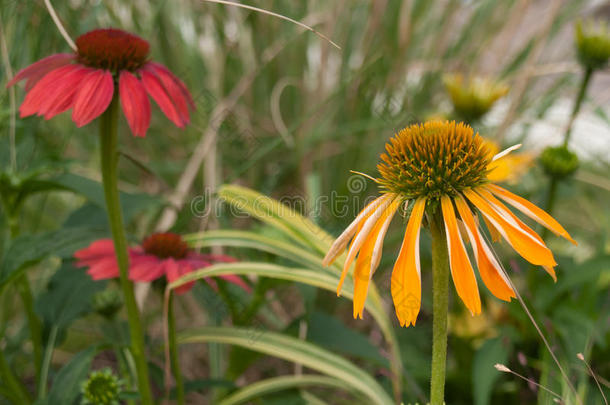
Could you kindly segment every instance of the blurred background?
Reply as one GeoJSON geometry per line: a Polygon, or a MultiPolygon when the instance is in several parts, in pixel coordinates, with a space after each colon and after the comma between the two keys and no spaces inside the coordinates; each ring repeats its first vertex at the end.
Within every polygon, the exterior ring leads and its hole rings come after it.
{"type": "MultiPolygon", "coordinates": [[[[186,130],[175,128],[153,105],[153,120],[146,138],[132,137],[123,118],[120,124],[120,187],[125,193],[123,208],[133,242],[158,229],[186,233],[222,229],[247,230],[282,242],[291,240],[267,222],[237,213],[215,193],[222,184],[239,184],[284,202],[335,237],[378,190],[373,182],[350,173],[350,169],[376,176],[376,166],[386,141],[401,127],[430,119],[464,119],[500,150],[517,143],[524,144],[508,167],[507,188],[552,212],[579,243],[577,248],[551,235],[545,235],[559,263],[557,284],[542,270],[532,268],[502,243],[495,248],[585,403],[602,404],[600,392],[576,353],[584,353],[607,393],[610,376],[610,210],[610,69],[598,67],[591,73],[571,127],[568,163],[544,148],[562,146],[588,68],[579,57],[575,32],[577,21],[610,19],[609,1],[462,0],[346,0],[324,1],[257,0],[246,3],[287,16],[310,26],[339,45],[287,21],[255,11],[198,0],[124,1],[55,1],[56,11],[72,38],[97,27],[118,27],[150,40],[151,58],[168,66],[190,89],[197,107],[186,130]]],[[[249,277],[253,290],[249,295],[221,283],[216,291],[199,283],[190,296],[179,298],[178,329],[198,325],[233,325],[286,334],[310,342],[352,361],[392,393],[390,351],[377,322],[366,312],[364,320],[352,320],[351,302],[328,291],[285,280],[249,277]]],[[[519,302],[501,303],[482,286],[483,315],[472,318],[452,291],[446,403],[453,404],[552,403],[552,397],[531,383],[493,369],[499,362],[565,397],[571,394],[519,302]]],[[[21,233],[38,234],[72,227],[87,228],[74,244],[103,236],[106,218],[100,203],[96,125],[76,129],[67,113],[48,122],[36,117],[17,119],[14,134],[18,179],[51,178],[66,190],[32,194],[20,209],[21,233]]],[[[431,286],[429,237],[424,231],[421,246],[424,301],[416,327],[400,328],[394,317],[388,278],[400,245],[405,220],[394,222],[386,238],[383,258],[374,280],[399,346],[401,398],[406,404],[427,400],[431,346],[431,286]]],[[[236,387],[272,377],[303,371],[295,364],[237,347],[212,343],[184,347],[182,365],[192,403],[214,403],[236,387]]],[[[49,54],[70,51],[42,1],[0,0],[2,48],[1,83],[20,69],[49,54]]],[[[93,340],[112,339],[92,309],[66,328],[52,361],[58,367],[93,340]]],[[[25,322],[11,294],[2,295],[0,321],[8,337],[4,347],[19,369],[28,370],[28,346],[21,341],[25,322]]],[[[7,172],[11,164],[12,114],[24,97],[22,86],[0,93],[0,168],[7,172]]],[[[161,301],[154,289],[144,299],[152,356],[162,359],[161,301]]],[[[249,248],[212,247],[241,259],[293,266],[291,260],[249,248]]],[[[59,261],[50,256],[29,273],[36,291],[46,292],[59,261]]],[[[299,388],[262,396],[251,403],[309,403],[299,388]]],[[[314,388],[310,391],[327,404],[351,403],[350,396],[331,388],[314,388]]],[[[114,365],[111,354],[96,358],[96,363],[114,365]]],[[[162,378],[161,361],[156,361],[156,378],[162,378]]],[[[10,185],[14,178],[4,173],[2,181],[10,185]]]]}

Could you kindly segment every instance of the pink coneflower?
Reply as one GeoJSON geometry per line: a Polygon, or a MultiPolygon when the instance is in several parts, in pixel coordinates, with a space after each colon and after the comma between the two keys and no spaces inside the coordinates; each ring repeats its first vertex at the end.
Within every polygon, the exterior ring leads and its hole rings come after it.
{"type": "MultiPolygon", "coordinates": [[[[184,275],[195,270],[209,266],[215,263],[223,263],[236,262],[234,258],[224,255],[200,254],[189,249],[187,244],[182,240],[181,236],[173,233],[157,233],[145,238],[141,245],[129,248],[129,277],[132,281],[149,282],[156,280],[165,275],[169,284],[184,275]]],[[[88,274],[95,280],[118,278],[119,273],[112,239],[102,239],[94,242],[88,247],[75,252],[74,256],[77,260],[76,267],[89,267],[88,274]]],[[[239,277],[235,275],[225,275],[220,277],[249,291],[249,286],[239,277]]],[[[176,293],[184,293],[192,287],[193,281],[176,289],[176,293]]],[[[214,281],[210,279],[205,279],[211,286],[215,287],[214,281]]]]}
{"type": "Polygon", "coordinates": [[[82,35],[76,39],[76,53],[64,53],[51,55],[21,70],[7,85],[7,88],[26,78],[26,97],[19,110],[21,118],[35,114],[42,116],[47,120],[67,110],[72,108],[72,119],[78,127],[86,125],[105,111],[113,98],[117,84],[122,108],[133,134],[137,136],[145,136],[150,123],[151,109],[147,94],[153,98],[163,112],[176,126],[182,128],[190,122],[189,107],[194,108],[193,99],[184,84],[164,66],[148,60],[149,44],[143,39],[127,32],[117,29],[97,29],[82,35]]]}

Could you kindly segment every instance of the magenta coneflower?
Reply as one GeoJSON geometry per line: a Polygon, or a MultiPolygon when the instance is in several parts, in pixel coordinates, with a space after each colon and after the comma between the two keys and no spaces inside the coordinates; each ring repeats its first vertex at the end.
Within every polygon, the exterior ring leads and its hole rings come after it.
{"type": "Polygon", "coordinates": [[[7,85],[7,88],[26,78],[26,97],[19,110],[21,118],[36,114],[48,120],[56,115],[72,108],[72,119],[78,127],[86,125],[105,111],[113,98],[117,84],[122,108],[133,134],[144,137],[149,126],[151,113],[148,95],[152,97],[164,113],[176,126],[182,128],[190,122],[189,107],[194,109],[194,102],[185,85],[163,65],[148,60],[149,44],[142,38],[118,29],[97,29],[82,35],[76,39],[76,53],[64,53],[51,55],[21,70],[7,85]]]}
{"type": "MultiPolygon", "coordinates": [[[[129,260],[129,277],[132,281],[145,282],[150,282],[165,276],[169,284],[188,273],[209,266],[215,263],[228,263],[237,261],[233,257],[222,255],[201,254],[191,250],[178,234],[171,233],[156,233],[144,239],[141,245],[128,248],[129,260]]],[[[95,280],[119,278],[119,271],[112,239],[102,239],[94,242],[88,247],[75,252],[74,256],[77,260],[76,267],[88,267],[88,274],[95,280]]],[[[235,275],[224,275],[220,277],[249,291],[249,286],[239,277],[235,275]]],[[[192,287],[193,281],[176,289],[176,293],[184,293],[192,287]]],[[[206,279],[209,284],[214,287],[214,280],[206,279]]]]}

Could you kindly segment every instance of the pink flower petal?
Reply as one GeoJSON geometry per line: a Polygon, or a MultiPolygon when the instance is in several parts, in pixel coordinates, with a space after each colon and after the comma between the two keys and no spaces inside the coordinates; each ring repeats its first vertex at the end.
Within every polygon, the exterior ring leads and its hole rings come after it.
{"type": "Polygon", "coordinates": [[[24,79],[28,79],[25,88],[27,92],[44,76],[51,71],[69,63],[75,58],[75,54],[69,54],[64,53],[60,54],[56,54],[48,56],[19,71],[6,86],[7,88],[24,79]]]}
{"type": "Polygon", "coordinates": [[[122,71],[119,80],[119,92],[122,108],[132,132],[136,136],[145,136],[150,122],[151,112],[150,103],[144,87],[140,81],[131,73],[127,71],[122,71]]]}
{"type": "Polygon", "coordinates": [[[163,112],[174,124],[180,128],[184,128],[185,123],[182,119],[171,99],[160,80],[155,74],[142,68],[139,72],[144,86],[149,95],[153,98],[163,112]]]}
{"type": "Polygon", "coordinates": [[[182,87],[176,82],[177,79],[171,72],[161,65],[153,63],[148,63],[143,68],[144,71],[150,72],[155,75],[161,82],[167,94],[176,108],[181,120],[184,124],[188,124],[190,122],[188,102],[182,87]]]}
{"type": "Polygon", "coordinates": [[[150,282],[156,280],[164,274],[164,266],[163,261],[153,256],[141,256],[136,260],[131,263],[129,271],[129,278],[134,281],[145,282],[150,282]]]}
{"type": "Polygon", "coordinates": [[[93,242],[86,248],[76,251],[73,256],[78,260],[82,260],[91,261],[106,258],[115,254],[114,249],[113,241],[110,239],[102,239],[93,242]]]}
{"type": "Polygon", "coordinates": [[[74,102],[74,97],[82,80],[91,69],[83,67],[79,65],[68,65],[73,69],[65,73],[65,74],[47,94],[44,101],[39,105],[38,115],[43,115],[46,121],[72,107],[74,102]]]}
{"type": "MultiPolygon", "coordinates": [[[[169,284],[177,280],[182,276],[191,272],[192,270],[191,266],[186,262],[184,260],[176,261],[172,258],[165,260],[165,269],[166,277],[169,284]]],[[[194,281],[183,285],[179,287],[174,290],[177,294],[182,294],[190,290],[194,284],[194,281]]]]}
{"type": "Polygon", "coordinates": [[[164,74],[168,76],[175,81],[176,84],[178,85],[187,101],[192,109],[195,109],[195,104],[193,99],[190,93],[184,83],[170,71],[165,66],[155,62],[149,62],[146,66],[152,66],[157,72],[160,71],[164,72],[164,74]]]}
{"type": "Polygon", "coordinates": [[[92,278],[94,280],[101,280],[106,279],[115,278],[119,277],[119,271],[116,259],[114,256],[100,260],[95,264],[91,266],[87,272],[92,278]]]}
{"type": "Polygon", "coordinates": [[[114,90],[114,85],[112,75],[109,71],[99,69],[95,69],[86,75],[75,97],[72,119],[76,123],[77,127],[81,127],[87,124],[100,115],[106,110],[112,99],[114,90]]]}
{"type": "Polygon", "coordinates": [[[63,81],[65,76],[70,73],[75,69],[74,65],[68,65],[56,69],[48,73],[41,79],[37,83],[27,94],[22,104],[19,109],[21,118],[39,113],[42,104],[46,102],[48,94],[55,91],[63,81]]]}

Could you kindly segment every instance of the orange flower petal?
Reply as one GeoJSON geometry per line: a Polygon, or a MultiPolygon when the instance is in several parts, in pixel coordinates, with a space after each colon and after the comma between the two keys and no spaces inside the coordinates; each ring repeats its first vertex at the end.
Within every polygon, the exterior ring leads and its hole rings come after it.
{"type": "Polygon", "coordinates": [[[487,228],[488,229],[492,239],[492,242],[498,242],[502,240],[502,238],[501,234],[485,216],[482,216],[483,220],[484,221],[487,228]]]}
{"type": "Polygon", "coordinates": [[[441,199],[443,218],[447,235],[447,239],[449,254],[451,273],[458,295],[473,315],[481,314],[481,303],[476,278],[464,245],[458,231],[457,221],[451,198],[444,195],[441,199]]]}
{"type": "Polygon", "coordinates": [[[461,218],[464,224],[474,252],[479,272],[484,283],[494,296],[505,301],[509,301],[516,296],[505,277],[501,268],[490,249],[485,242],[475,222],[473,215],[464,198],[460,195],[454,200],[461,218]]]}
{"type": "Polygon", "coordinates": [[[342,253],[344,248],[346,247],[349,240],[357,231],[357,230],[370,215],[378,205],[388,198],[388,194],[386,194],[377,198],[365,207],[335,241],[331,246],[324,259],[323,260],[323,266],[330,266],[338,256],[342,253]]]}
{"type": "Polygon", "coordinates": [[[360,249],[357,259],[353,278],[354,282],[353,307],[353,312],[354,318],[359,317],[362,319],[365,303],[371,278],[379,263],[379,259],[375,258],[375,248],[380,248],[387,229],[402,199],[396,198],[392,202],[383,212],[381,216],[377,221],[360,249]]]}
{"type": "Polygon", "coordinates": [[[567,231],[550,215],[538,207],[527,200],[519,196],[514,194],[503,188],[496,185],[488,185],[487,188],[494,194],[501,198],[506,202],[514,207],[532,219],[550,230],[557,235],[563,237],[572,243],[577,245],[577,242],[573,240],[567,231]]]}
{"type": "Polygon", "coordinates": [[[399,255],[393,269],[391,279],[391,292],[395,308],[396,314],[401,326],[406,326],[415,325],[420,308],[421,302],[421,276],[419,254],[419,243],[420,227],[426,204],[426,198],[420,198],[414,203],[401,247],[399,255]]]}
{"type": "Polygon", "coordinates": [[[465,190],[464,193],[469,200],[479,209],[517,252],[524,258],[533,264],[544,266],[555,266],[556,263],[549,249],[542,243],[519,226],[512,218],[502,215],[484,198],[472,190],[465,190]]]}
{"type": "Polygon", "coordinates": [[[361,228],[355,236],[348,251],[348,255],[345,262],[339,283],[337,287],[337,295],[339,295],[347,273],[357,253],[369,235],[377,221],[382,215],[385,210],[395,197],[395,194],[389,194],[382,197],[383,199],[380,204],[374,206],[374,210],[368,213],[364,216],[362,225],[357,224],[357,226],[361,226],[361,228]]]}

